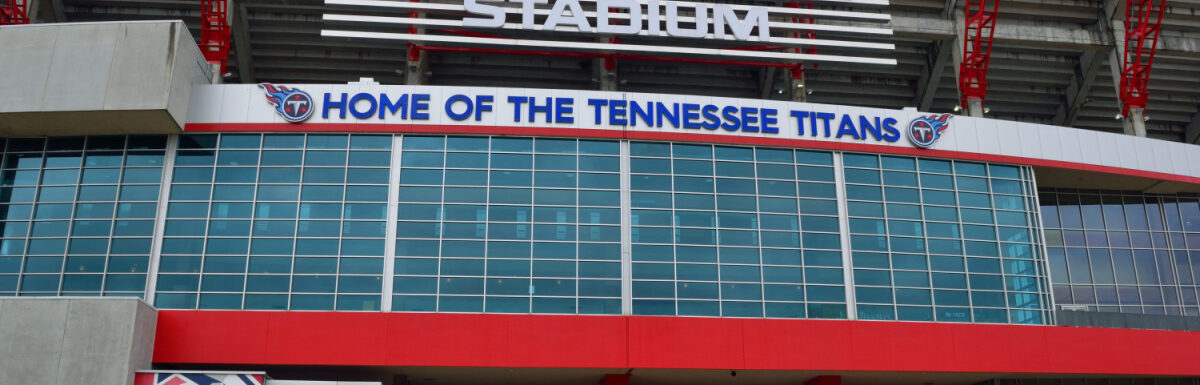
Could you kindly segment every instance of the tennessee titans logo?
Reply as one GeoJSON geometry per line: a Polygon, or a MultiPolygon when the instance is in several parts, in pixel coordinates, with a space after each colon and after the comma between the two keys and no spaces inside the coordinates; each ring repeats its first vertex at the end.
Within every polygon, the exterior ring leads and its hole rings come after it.
{"type": "Polygon", "coordinates": [[[939,139],[942,134],[949,126],[950,113],[940,115],[932,115],[925,117],[919,117],[911,121],[908,127],[908,138],[916,145],[923,148],[929,148],[939,139]]]}
{"type": "Polygon", "coordinates": [[[298,89],[290,89],[284,86],[278,86],[267,83],[261,83],[257,85],[264,90],[267,101],[274,105],[277,112],[286,120],[290,122],[296,123],[304,121],[311,116],[313,108],[313,101],[309,94],[298,89]]]}

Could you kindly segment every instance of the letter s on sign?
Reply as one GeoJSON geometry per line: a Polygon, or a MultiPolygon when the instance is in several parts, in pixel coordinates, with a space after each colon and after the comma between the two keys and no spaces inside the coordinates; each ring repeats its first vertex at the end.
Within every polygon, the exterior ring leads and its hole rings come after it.
{"type": "Polygon", "coordinates": [[[464,4],[465,8],[469,13],[477,15],[490,15],[492,18],[480,18],[464,17],[462,21],[464,26],[471,27],[482,27],[495,28],[503,26],[505,22],[505,12],[501,7],[497,6],[480,4],[479,2],[503,2],[503,0],[464,0],[464,4]]]}

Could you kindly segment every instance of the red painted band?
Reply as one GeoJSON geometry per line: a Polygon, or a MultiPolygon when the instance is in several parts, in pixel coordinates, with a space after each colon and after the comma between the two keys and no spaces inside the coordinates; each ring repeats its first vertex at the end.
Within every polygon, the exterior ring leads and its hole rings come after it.
{"type": "Polygon", "coordinates": [[[401,313],[217,311],[159,311],[153,360],[157,364],[199,364],[498,367],[561,368],[621,368],[1005,373],[1199,376],[1196,347],[1200,345],[1200,332],[1009,325],[860,321],[618,316],[585,316],[401,313]]]}
{"type": "Polygon", "coordinates": [[[943,150],[900,147],[859,143],[832,142],[815,140],[740,136],[596,129],[497,126],[429,125],[406,125],[375,123],[325,123],[300,125],[288,123],[189,123],[185,127],[186,132],[353,132],[398,133],[481,134],[575,137],[696,142],[774,146],[933,157],[1048,167],[1122,175],[1200,185],[1200,177],[1082,163],[1012,156],[943,150]]]}

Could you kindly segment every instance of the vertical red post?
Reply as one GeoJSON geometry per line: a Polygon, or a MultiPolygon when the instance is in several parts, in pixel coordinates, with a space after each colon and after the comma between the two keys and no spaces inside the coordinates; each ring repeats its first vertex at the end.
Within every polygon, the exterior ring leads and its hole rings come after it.
{"type": "MultiPolygon", "coordinates": [[[[804,74],[805,68],[803,63],[797,63],[791,70],[791,77],[803,84],[804,74]]],[[[814,24],[815,20],[811,15],[802,17],[796,16],[792,18],[792,23],[814,24]]],[[[802,49],[797,47],[793,49],[795,53],[817,54],[817,49],[811,45],[802,49]]],[[[805,38],[810,39],[816,39],[815,33],[811,30],[805,30],[803,33],[805,38]]],[[[789,2],[784,5],[789,8],[801,8],[801,4],[794,2],[789,2]]],[[[813,5],[811,0],[803,0],[808,9],[813,9],[813,5]]],[[[792,33],[792,38],[799,38],[802,33],[798,30],[792,33]]],[[[817,64],[813,64],[813,68],[816,68],[817,64]]]]}
{"type": "Polygon", "coordinates": [[[1153,61],[1162,20],[1165,0],[1126,0],[1124,53],[1122,65],[1122,75],[1120,81],[1120,96],[1122,103],[1122,114],[1128,116],[1131,108],[1144,109],[1148,100],[1148,77],[1153,61]]]}
{"type": "MultiPolygon", "coordinates": [[[[230,28],[228,24],[228,15],[227,10],[228,0],[201,0],[201,37],[200,48],[206,60],[210,63],[220,65],[220,74],[226,73],[227,67],[226,62],[229,56],[230,40],[230,28]]],[[[248,52],[239,54],[251,54],[248,52]]]]}
{"type": "Polygon", "coordinates": [[[988,86],[986,79],[993,40],[993,35],[998,9],[999,0],[967,0],[964,5],[965,19],[964,47],[962,63],[960,63],[959,86],[962,107],[968,107],[967,99],[978,99],[982,105],[988,86]]]}
{"type": "Polygon", "coordinates": [[[27,7],[26,0],[0,0],[0,25],[11,25],[30,24],[30,19],[27,14],[27,7]]]}
{"type": "MultiPolygon", "coordinates": [[[[411,62],[418,62],[420,59],[420,47],[412,43],[407,44],[409,60],[411,62]]],[[[408,34],[417,34],[418,30],[415,24],[410,24],[408,28],[408,34]]],[[[409,13],[409,18],[414,19],[420,18],[418,12],[413,8],[409,13]]],[[[410,2],[418,2],[418,0],[410,0],[410,2]]]]}

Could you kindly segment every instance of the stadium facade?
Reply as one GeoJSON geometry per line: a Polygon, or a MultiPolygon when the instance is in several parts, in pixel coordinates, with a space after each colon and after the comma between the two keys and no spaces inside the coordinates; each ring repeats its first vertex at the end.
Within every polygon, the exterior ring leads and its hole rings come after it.
{"type": "MultiPolygon", "coordinates": [[[[180,21],[12,25],[0,28],[0,68],[12,68],[10,81],[0,82],[0,227],[0,353],[0,384],[65,383],[85,378],[116,384],[373,382],[387,384],[526,383],[564,384],[801,383],[810,384],[1196,384],[1200,369],[1200,149],[1193,144],[1037,122],[921,111],[685,92],[637,92],[474,85],[383,84],[368,78],[346,84],[284,81],[249,84],[221,83],[180,21]]],[[[325,31],[329,38],[380,38],[325,31]]]]}

